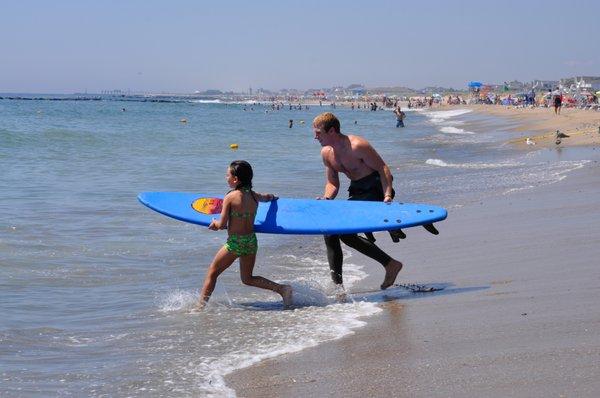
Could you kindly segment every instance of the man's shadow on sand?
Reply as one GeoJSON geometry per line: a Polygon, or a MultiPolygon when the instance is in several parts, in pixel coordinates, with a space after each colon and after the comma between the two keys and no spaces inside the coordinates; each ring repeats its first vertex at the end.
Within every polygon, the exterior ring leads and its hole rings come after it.
{"type": "Polygon", "coordinates": [[[433,288],[433,291],[419,290],[412,290],[400,285],[395,285],[385,290],[376,290],[356,292],[349,292],[352,297],[353,301],[374,302],[385,302],[397,300],[405,300],[422,299],[439,296],[458,294],[490,289],[490,286],[454,287],[453,283],[446,282],[444,283],[430,283],[423,285],[419,285],[428,288],[433,288]]]}
{"type": "MultiPolygon", "coordinates": [[[[433,291],[414,291],[400,285],[394,285],[385,290],[352,291],[348,291],[341,295],[327,296],[328,299],[321,302],[316,302],[309,300],[303,300],[302,294],[299,295],[297,304],[295,303],[290,309],[297,309],[311,307],[324,307],[334,304],[347,304],[359,302],[382,303],[393,301],[424,299],[448,295],[460,294],[473,292],[490,289],[489,285],[485,286],[455,287],[453,283],[445,282],[440,283],[429,283],[421,286],[430,287],[436,289],[433,291]]],[[[283,305],[280,301],[254,301],[252,302],[238,302],[233,304],[234,307],[242,308],[247,310],[264,311],[279,311],[284,310],[283,305]]]]}

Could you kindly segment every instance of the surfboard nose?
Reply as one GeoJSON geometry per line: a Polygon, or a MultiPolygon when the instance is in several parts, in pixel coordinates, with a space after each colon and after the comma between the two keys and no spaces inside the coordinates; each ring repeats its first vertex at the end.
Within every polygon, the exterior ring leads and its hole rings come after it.
{"type": "Polygon", "coordinates": [[[139,193],[137,197],[138,201],[147,206],[149,205],[149,204],[152,200],[153,195],[151,195],[156,193],[154,192],[141,192],[143,193],[139,193]]]}

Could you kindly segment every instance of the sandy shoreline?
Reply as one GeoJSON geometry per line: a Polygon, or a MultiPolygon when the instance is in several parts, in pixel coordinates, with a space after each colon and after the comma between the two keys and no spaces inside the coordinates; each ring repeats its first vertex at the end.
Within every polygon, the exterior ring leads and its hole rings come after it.
{"type": "MultiPolygon", "coordinates": [[[[521,148],[528,147],[525,138],[529,137],[534,142],[536,147],[551,148],[555,147],[556,129],[570,137],[561,140],[561,147],[578,146],[600,146],[600,111],[563,107],[559,115],[555,115],[553,108],[534,107],[536,108],[496,105],[436,105],[432,107],[423,109],[429,111],[441,111],[457,109],[470,109],[475,112],[495,116],[506,119],[517,126],[512,131],[522,133],[520,138],[513,139],[509,142],[521,148]]],[[[402,100],[399,104],[403,109],[407,110],[407,102],[402,100]]],[[[318,101],[309,101],[305,105],[319,106],[318,101]]],[[[350,107],[351,103],[341,102],[336,106],[350,107]]],[[[323,102],[324,109],[329,103],[323,102]]],[[[362,102],[355,102],[361,104],[366,105],[362,102]]]]}
{"type": "MultiPolygon", "coordinates": [[[[325,396],[340,397],[386,396],[426,397],[433,396],[499,397],[516,396],[596,397],[600,388],[600,313],[597,308],[600,291],[600,270],[596,265],[600,252],[600,207],[600,154],[595,147],[600,140],[579,127],[580,123],[595,123],[600,113],[563,109],[563,115],[555,117],[570,136],[561,154],[581,155],[569,146],[588,145],[584,158],[593,160],[583,168],[569,173],[567,178],[557,183],[485,200],[479,203],[449,210],[449,219],[438,225],[442,235],[435,237],[420,229],[409,229],[406,240],[396,244],[380,238],[383,248],[406,265],[397,282],[447,284],[443,292],[405,296],[389,292],[389,301],[382,299],[383,312],[368,319],[368,325],[349,336],[292,354],[265,361],[227,376],[225,381],[242,397],[283,397],[325,396]]],[[[544,133],[554,121],[549,109],[504,109],[486,106],[466,106],[474,111],[508,117],[519,123],[518,131],[538,133],[539,148],[544,145],[544,133]]],[[[380,269],[357,255],[351,261],[364,263],[374,289],[383,275],[380,269]]],[[[552,135],[545,145],[554,146],[552,135]]]]}
{"type": "MultiPolygon", "coordinates": [[[[555,148],[556,129],[570,136],[561,140],[561,146],[600,146],[600,112],[592,110],[587,110],[572,108],[562,108],[560,115],[555,115],[553,108],[519,108],[512,106],[490,105],[467,105],[459,107],[470,109],[476,112],[505,118],[517,124],[513,131],[522,132],[522,137],[510,141],[520,147],[527,147],[526,140],[527,136],[536,143],[536,147],[555,148]]],[[[454,108],[445,106],[436,109],[452,109],[454,108]]]]}

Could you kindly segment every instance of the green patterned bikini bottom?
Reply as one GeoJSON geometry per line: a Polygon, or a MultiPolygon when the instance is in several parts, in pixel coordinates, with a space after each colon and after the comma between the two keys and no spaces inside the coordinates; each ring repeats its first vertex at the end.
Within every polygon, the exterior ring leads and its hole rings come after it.
{"type": "Polygon", "coordinates": [[[225,247],[229,252],[233,253],[238,256],[242,256],[249,255],[257,253],[258,245],[257,239],[255,233],[252,233],[247,235],[243,235],[231,234],[228,238],[225,247]]]}

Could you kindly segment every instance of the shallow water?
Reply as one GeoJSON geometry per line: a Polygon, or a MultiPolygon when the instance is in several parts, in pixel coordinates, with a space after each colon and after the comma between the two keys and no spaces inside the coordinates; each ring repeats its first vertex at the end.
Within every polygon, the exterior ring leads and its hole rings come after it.
{"type": "MultiPolygon", "coordinates": [[[[199,314],[192,311],[205,270],[226,235],[163,217],[141,206],[135,198],[140,191],[156,190],[226,192],[225,168],[232,159],[246,159],[255,167],[254,189],[287,197],[314,197],[322,193],[324,178],[318,143],[313,139],[310,122],[314,116],[330,107],[273,111],[262,105],[184,102],[160,103],[104,101],[38,101],[0,100],[0,311],[0,396],[63,396],[234,395],[224,384],[222,375],[262,359],[297,350],[348,334],[379,311],[375,300],[356,299],[343,304],[336,303],[321,237],[309,236],[261,235],[256,273],[294,285],[296,309],[284,312],[277,295],[241,285],[235,264],[221,276],[208,309],[199,314]],[[229,149],[231,142],[239,145],[237,152],[229,149]]],[[[396,200],[431,203],[451,207],[560,180],[595,156],[591,151],[518,151],[505,145],[508,126],[504,121],[459,109],[441,112],[407,111],[406,128],[397,130],[392,112],[336,108],[344,132],[364,135],[387,161],[395,177],[396,200]]],[[[348,290],[361,290],[367,271],[354,263],[349,250],[343,276],[348,290]]],[[[348,183],[344,180],[339,198],[343,200],[348,183]]]]}

